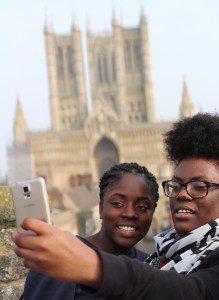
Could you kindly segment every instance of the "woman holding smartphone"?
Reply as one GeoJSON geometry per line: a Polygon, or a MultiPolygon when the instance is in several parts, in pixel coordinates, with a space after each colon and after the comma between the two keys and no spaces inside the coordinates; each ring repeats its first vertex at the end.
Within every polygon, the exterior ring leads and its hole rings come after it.
{"type": "MultiPolygon", "coordinates": [[[[124,163],[114,166],[104,174],[100,180],[99,186],[100,192],[99,196],[100,200],[99,209],[100,207],[100,217],[102,220],[102,225],[100,231],[94,235],[83,238],[78,236],[81,241],[90,248],[95,250],[99,249],[111,254],[118,255],[122,254],[128,257],[143,261],[149,256],[133,246],[142,239],[146,234],[150,226],[158,198],[158,186],[155,178],[146,168],[141,166],[136,163],[124,163]]],[[[81,288],[79,284],[57,280],[34,271],[30,270],[25,285],[23,299],[39,300],[40,299],[51,299],[55,300],[62,299],[88,299],[87,294],[81,288]]],[[[98,299],[94,296],[89,296],[89,299],[98,299]]]]}

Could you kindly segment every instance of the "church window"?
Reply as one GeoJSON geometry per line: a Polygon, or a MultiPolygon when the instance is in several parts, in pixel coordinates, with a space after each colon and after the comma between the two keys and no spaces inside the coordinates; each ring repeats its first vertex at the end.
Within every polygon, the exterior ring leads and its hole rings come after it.
{"type": "Polygon", "coordinates": [[[133,70],[132,69],[132,64],[131,49],[131,45],[129,41],[126,41],[125,44],[125,61],[126,69],[129,71],[133,70]]]}
{"type": "Polygon", "coordinates": [[[113,107],[116,109],[116,104],[115,97],[113,96],[111,96],[110,99],[111,102],[113,107]]]}
{"type": "Polygon", "coordinates": [[[108,68],[108,64],[106,55],[100,54],[98,58],[98,65],[99,81],[101,83],[107,83],[109,80],[108,68]]]}
{"type": "Polygon", "coordinates": [[[73,63],[73,56],[72,49],[71,47],[67,47],[67,60],[68,70],[68,74],[72,77],[74,76],[73,63]]]}
{"type": "Polygon", "coordinates": [[[57,67],[58,77],[61,79],[65,78],[64,77],[64,62],[63,51],[62,47],[58,47],[57,52],[57,67]]]}
{"type": "Polygon", "coordinates": [[[99,82],[102,83],[103,81],[102,66],[101,56],[99,56],[98,59],[98,68],[99,82]]]}
{"type": "Polygon", "coordinates": [[[112,57],[112,74],[113,82],[116,82],[116,64],[115,55],[113,52],[112,57]]]}
{"type": "Polygon", "coordinates": [[[108,64],[106,56],[104,56],[103,59],[104,73],[104,81],[106,84],[109,80],[108,71],[108,64]]]}
{"type": "Polygon", "coordinates": [[[95,126],[97,131],[99,130],[99,120],[97,119],[95,119],[95,124],[96,122],[95,126]]]}
{"type": "Polygon", "coordinates": [[[141,53],[140,44],[136,41],[134,45],[134,54],[135,68],[136,70],[140,69],[141,63],[141,53]]]}

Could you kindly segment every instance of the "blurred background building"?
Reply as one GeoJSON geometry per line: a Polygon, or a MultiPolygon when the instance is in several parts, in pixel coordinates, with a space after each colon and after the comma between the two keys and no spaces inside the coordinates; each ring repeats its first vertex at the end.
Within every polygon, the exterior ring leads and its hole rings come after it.
{"type": "MultiPolygon", "coordinates": [[[[82,45],[82,34],[78,25],[74,20],[69,35],[57,35],[47,23],[44,28],[49,87],[50,93],[49,100],[52,125],[50,131],[40,132],[30,132],[23,111],[20,99],[18,98],[14,121],[14,144],[7,150],[8,160],[8,182],[38,176],[46,178],[48,190],[54,211],[54,223],[83,235],[94,232],[98,227],[98,193],[97,184],[100,177],[112,165],[123,162],[136,162],[147,167],[157,178],[159,183],[171,176],[172,168],[166,159],[163,144],[162,134],[170,128],[171,122],[156,122],[156,109],[153,91],[153,81],[151,69],[150,48],[147,19],[142,10],[137,27],[127,28],[118,23],[116,16],[112,16],[112,31],[108,33],[93,34],[91,28],[87,27],[87,53],[89,69],[89,79],[93,102],[92,108],[88,112],[85,73],[85,64],[82,45]]],[[[156,212],[151,234],[169,227],[171,222],[168,207],[168,201],[160,190],[161,198],[156,212]]],[[[181,104],[179,111],[179,118],[193,115],[195,111],[184,79],[181,104]]]]}

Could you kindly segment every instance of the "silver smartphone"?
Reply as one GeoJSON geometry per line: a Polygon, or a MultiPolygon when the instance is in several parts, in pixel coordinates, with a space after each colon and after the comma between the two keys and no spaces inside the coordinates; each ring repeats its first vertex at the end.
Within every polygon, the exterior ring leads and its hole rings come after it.
{"type": "Polygon", "coordinates": [[[50,213],[48,198],[45,181],[43,178],[39,177],[38,178],[17,182],[11,185],[11,189],[13,202],[14,206],[16,221],[17,228],[19,232],[28,233],[32,233],[34,232],[24,230],[20,225],[25,218],[36,218],[51,224],[50,213]]]}

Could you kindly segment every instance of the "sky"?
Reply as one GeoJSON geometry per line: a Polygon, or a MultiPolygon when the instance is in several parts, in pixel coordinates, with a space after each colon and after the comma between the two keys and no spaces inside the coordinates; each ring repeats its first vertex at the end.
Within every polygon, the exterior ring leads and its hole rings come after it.
{"type": "Polygon", "coordinates": [[[177,119],[182,93],[183,76],[185,76],[190,95],[197,111],[203,111],[210,112],[219,111],[219,28],[219,0],[213,0],[79,0],[40,0],[36,1],[24,0],[0,0],[0,39],[1,43],[0,54],[0,109],[1,113],[0,124],[0,177],[7,173],[6,147],[10,146],[13,141],[13,121],[17,96],[19,95],[28,124],[30,130],[47,130],[50,126],[50,119],[48,97],[48,85],[43,31],[46,18],[51,21],[55,32],[66,34],[70,33],[72,17],[76,17],[80,27],[85,36],[87,20],[89,20],[93,32],[110,31],[111,27],[112,10],[114,9],[120,21],[126,26],[138,26],[141,7],[144,8],[148,21],[149,27],[150,47],[157,120],[173,120],[177,119]]]}

